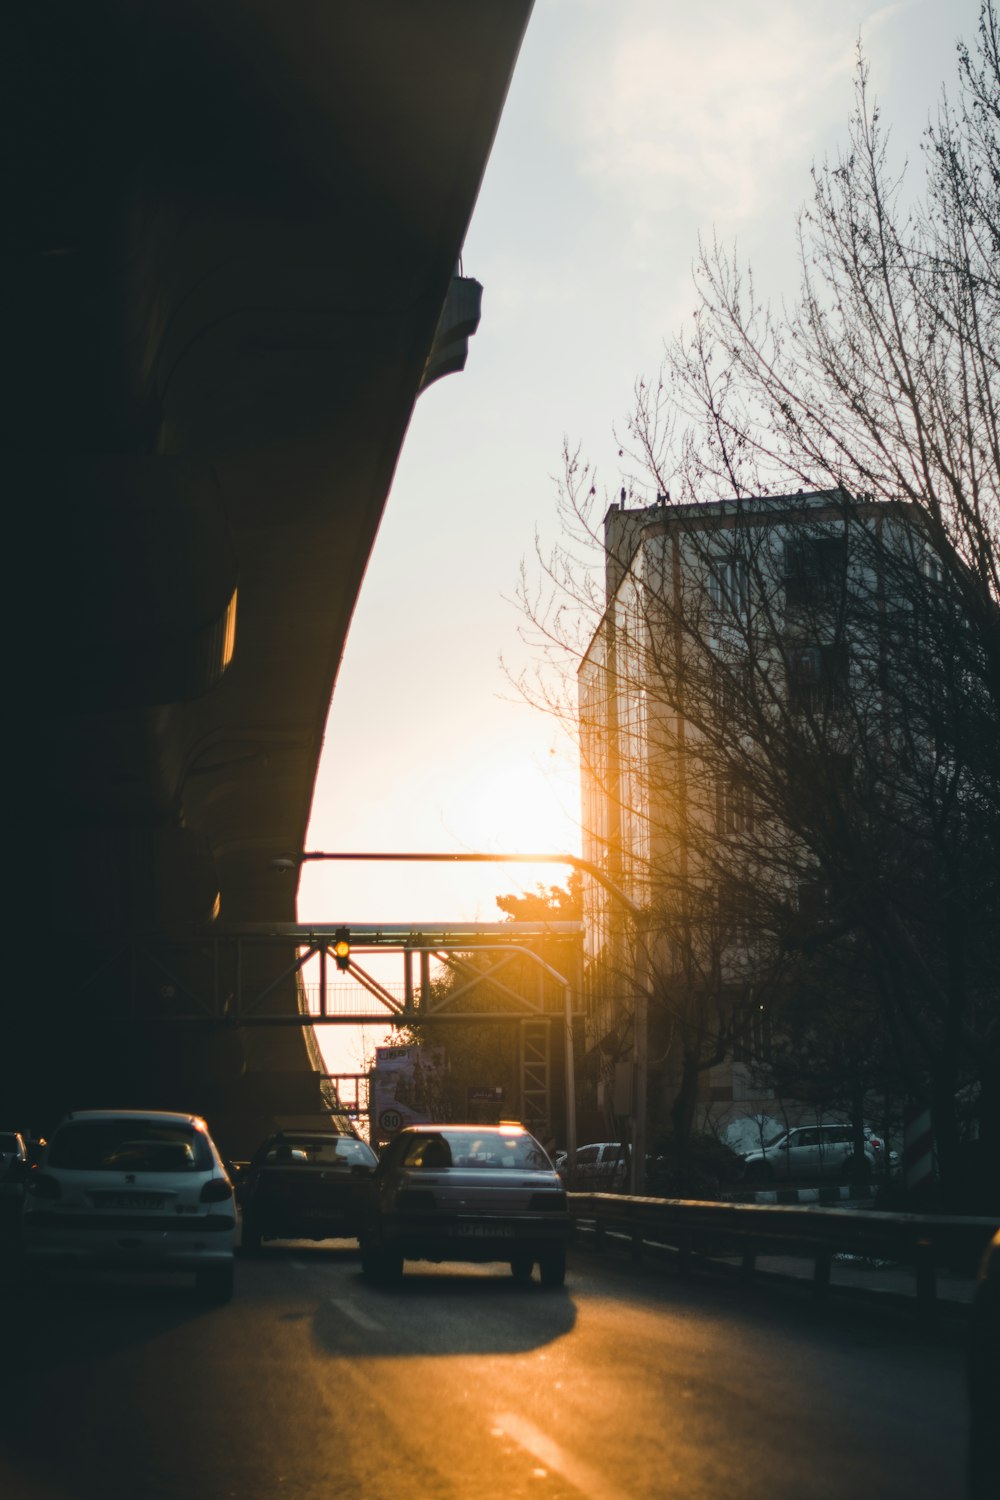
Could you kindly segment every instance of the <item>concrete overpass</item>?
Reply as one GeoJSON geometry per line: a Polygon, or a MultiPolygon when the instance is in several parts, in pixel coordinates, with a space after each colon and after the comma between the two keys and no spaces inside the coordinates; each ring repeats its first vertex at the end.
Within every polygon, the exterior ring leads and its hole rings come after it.
{"type": "MultiPolygon", "coordinates": [[[[42,1127],[65,1107],[127,1102],[199,1108],[237,1151],[275,1116],[317,1108],[316,1060],[302,1032],[225,1032],[206,1044],[151,1020],[169,997],[153,972],[135,979],[133,937],[190,934],[228,924],[294,920],[295,886],[269,872],[274,857],[302,849],[324,727],[351,615],[421,382],[462,359],[434,341],[532,3],[525,0],[117,0],[11,8],[3,19],[4,93],[14,146],[7,163],[4,270],[7,395],[2,408],[8,553],[7,818],[8,885],[0,1123],[42,1127]]],[[[186,960],[192,992],[203,982],[197,956],[186,960]]]]}

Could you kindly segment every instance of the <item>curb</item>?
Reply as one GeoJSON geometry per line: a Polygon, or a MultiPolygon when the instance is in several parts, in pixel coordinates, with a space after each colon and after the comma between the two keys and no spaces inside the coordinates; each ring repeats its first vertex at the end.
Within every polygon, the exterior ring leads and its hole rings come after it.
{"type": "Polygon", "coordinates": [[[877,1200],[871,1195],[861,1198],[852,1198],[850,1185],[826,1185],[815,1187],[791,1188],[779,1188],[732,1194],[729,1201],[761,1204],[852,1203],[858,1206],[870,1206],[877,1200]]]}

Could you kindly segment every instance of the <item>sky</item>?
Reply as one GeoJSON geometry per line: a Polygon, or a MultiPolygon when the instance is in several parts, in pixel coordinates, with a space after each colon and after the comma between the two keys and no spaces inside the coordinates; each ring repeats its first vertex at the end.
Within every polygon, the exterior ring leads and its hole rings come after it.
{"type": "MultiPolygon", "coordinates": [[[[564,440],[580,445],[613,496],[619,481],[613,425],[625,418],[637,377],[656,375],[665,342],[694,311],[692,268],[700,234],[733,244],[772,299],[795,296],[795,217],[810,193],[810,168],[844,143],[859,37],[898,162],[920,181],[920,138],[946,86],[955,93],[955,42],[975,37],[978,0],[840,0],[536,0],[464,248],[464,272],[483,283],[483,315],[463,373],[436,382],[417,402],[353,620],[332,703],[307,842],[311,850],[579,852],[579,792],[573,743],[551,717],[526,704],[511,681],[532,659],[515,599],[520,568],[557,536],[556,483],[564,440]]],[[[497,921],[496,894],[564,880],[562,867],[330,863],[305,864],[298,894],[300,922],[497,921]]],[[[355,1069],[378,1038],[330,1027],[319,1039],[331,1068],[355,1069]]]]}

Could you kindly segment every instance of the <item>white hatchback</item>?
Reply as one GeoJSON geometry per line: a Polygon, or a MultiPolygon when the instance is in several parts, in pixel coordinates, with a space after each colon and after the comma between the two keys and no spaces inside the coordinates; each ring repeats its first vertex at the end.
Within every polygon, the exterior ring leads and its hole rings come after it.
{"type": "Polygon", "coordinates": [[[233,1293],[236,1220],[233,1186],[204,1120],[194,1115],[156,1111],[80,1111],[64,1117],[51,1137],[43,1157],[28,1178],[21,1221],[23,1260],[29,1274],[60,1266],[97,1266],[133,1270],[194,1272],[199,1291],[212,1301],[227,1302],[233,1293]]]}

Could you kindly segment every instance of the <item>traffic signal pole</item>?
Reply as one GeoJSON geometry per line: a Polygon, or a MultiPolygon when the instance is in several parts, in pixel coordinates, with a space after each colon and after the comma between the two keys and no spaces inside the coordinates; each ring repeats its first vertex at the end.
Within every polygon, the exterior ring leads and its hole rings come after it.
{"type": "MultiPolygon", "coordinates": [[[[644,944],[643,909],[589,860],[567,853],[517,853],[418,851],[314,851],[271,860],[271,868],[277,872],[291,872],[307,862],[333,861],[352,862],[398,862],[560,864],[569,866],[587,875],[603,888],[636,920],[638,947],[644,944]]],[[[635,1035],[636,1071],[633,1104],[633,1133],[631,1171],[632,1192],[642,1192],[645,1176],[646,1104],[646,1045],[648,990],[644,950],[639,957],[641,970],[636,1000],[635,1035]]],[[[576,1114],[572,992],[571,981],[533,954],[563,988],[565,1021],[566,1124],[567,1150],[571,1161],[576,1147],[576,1114]]]]}

